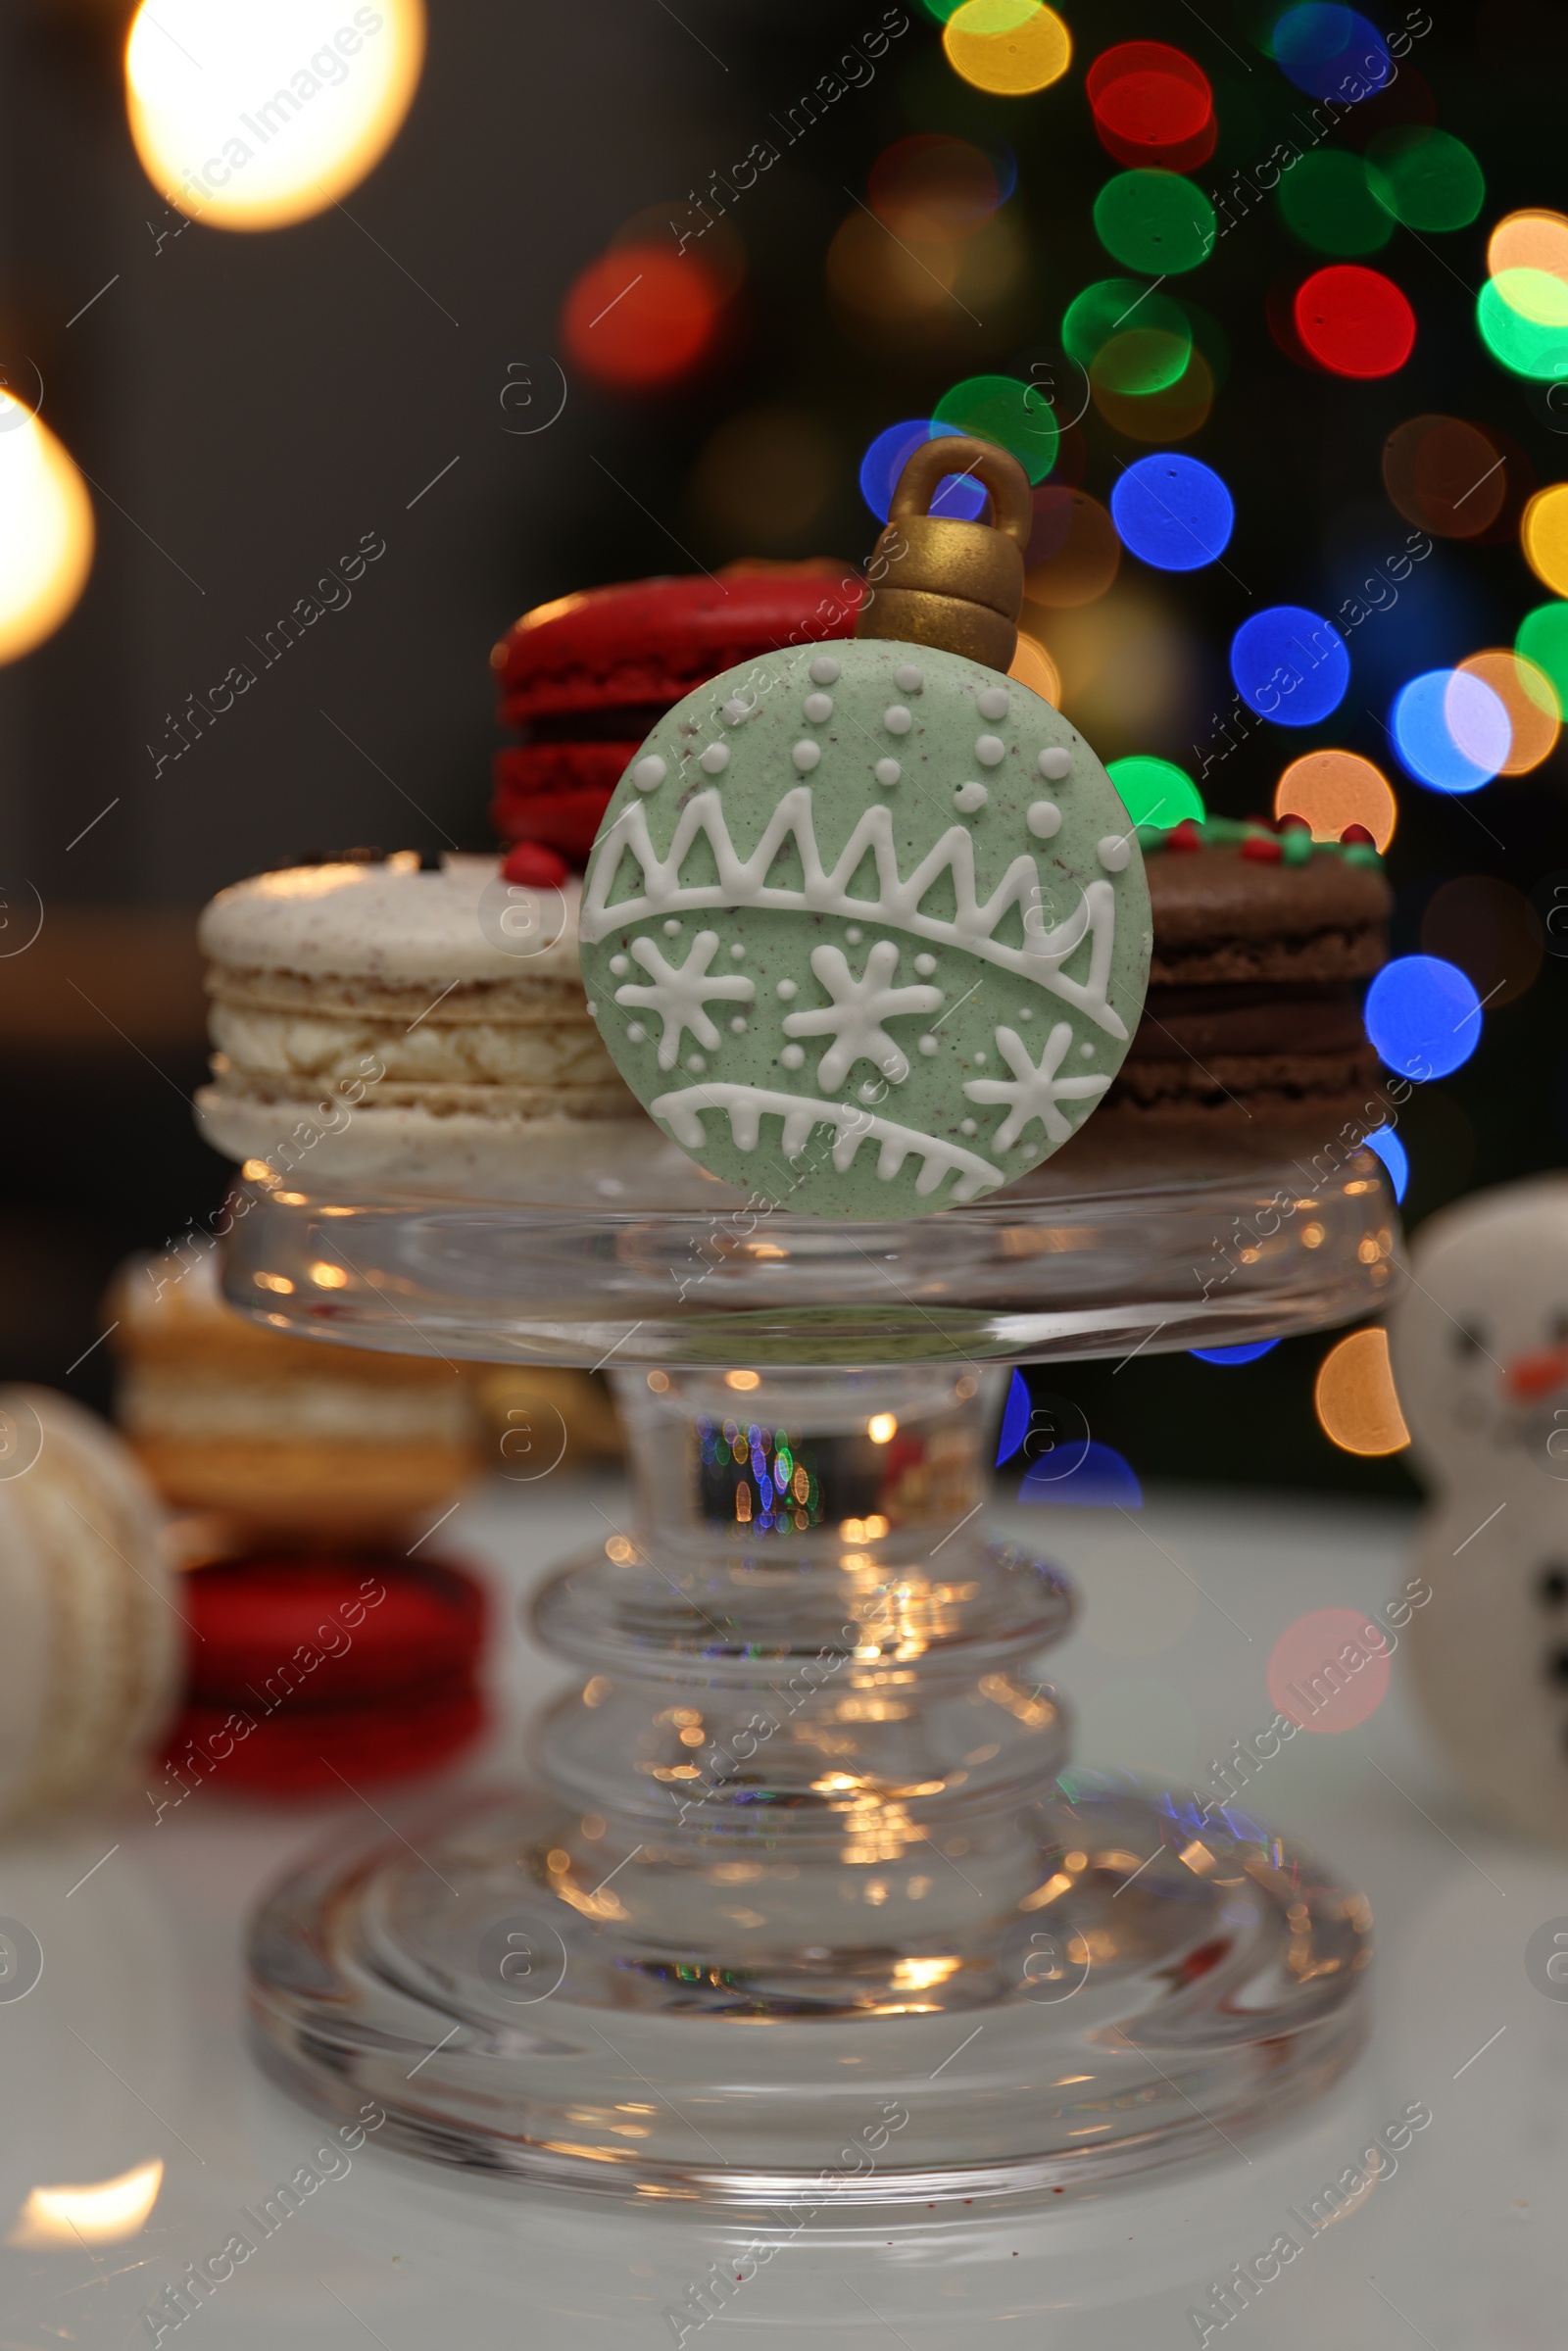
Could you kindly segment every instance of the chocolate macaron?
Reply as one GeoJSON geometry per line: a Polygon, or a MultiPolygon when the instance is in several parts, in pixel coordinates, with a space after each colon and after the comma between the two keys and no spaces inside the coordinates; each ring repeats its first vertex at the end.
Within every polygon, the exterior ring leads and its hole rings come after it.
{"type": "Polygon", "coordinates": [[[612,792],[650,730],[677,701],[723,670],[784,647],[853,635],[863,584],[848,566],[821,558],[799,563],[736,563],[715,575],[662,577],[594,589],[551,602],[523,614],[491,654],[504,721],[524,739],[496,755],[492,823],[514,853],[507,878],[543,886],[584,866],[612,792]]]}

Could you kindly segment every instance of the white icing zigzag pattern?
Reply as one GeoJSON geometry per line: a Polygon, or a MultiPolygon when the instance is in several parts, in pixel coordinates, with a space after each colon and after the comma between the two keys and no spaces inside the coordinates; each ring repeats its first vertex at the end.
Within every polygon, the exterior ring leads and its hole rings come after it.
{"type": "Polygon", "coordinates": [[[1020,855],[984,905],[976,897],[973,837],[962,825],[949,828],[906,881],[899,872],[889,808],[876,803],[863,812],[831,871],[824,870],[814,838],[811,786],[802,784],[785,792],[750,857],[741,858],[730,839],[718,791],[698,791],[682,808],[667,857],[661,860],[653,847],[646,809],[641,803],[625,808],[600,843],[579,914],[579,936],[587,944],[640,919],[681,909],[739,906],[821,912],[880,924],[961,949],[1044,987],[1090,1017],[1104,1033],[1123,1041],[1129,1032],[1106,999],[1114,937],[1115,905],[1112,884],[1099,877],[1085,885],[1078,907],[1052,931],[1042,927],[1043,885],[1033,857],[1020,855]],[[707,837],[717,865],[718,881],[682,886],[679,869],[700,834],[707,837]],[[765,876],[792,836],[802,861],[803,881],[800,887],[769,885],[765,876]],[[943,874],[951,872],[957,909],[952,918],[922,913],[919,903],[943,874]],[[642,869],[642,894],[611,905],[610,895],[628,853],[642,869]],[[849,884],[868,852],[875,861],[879,893],[874,900],[850,896],[849,884]],[[1005,946],[995,935],[1004,916],[1016,904],[1023,919],[1024,947],[1005,946]],[[1087,981],[1071,980],[1060,967],[1087,937],[1092,942],[1087,981]]]}
{"type": "Polygon", "coordinates": [[[924,1162],[914,1188],[921,1197],[934,1193],[950,1173],[957,1177],[950,1198],[962,1203],[1006,1182],[1004,1172],[972,1151],[874,1115],[858,1106],[736,1083],[709,1083],[659,1096],[649,1106],[654,1117],[664,1120],[684,1149],[699,1153],[708,1143],[700,1112],[712,1107],[728,1114],[733,1142],[742,1151],[757,1149],[763,1115],[779,1115],[783,1122],[782,1147],[787,1159],[799,1158],[813,1128],[823,1123],[839,1130],[830,1154],[839,1173],[849,1168],[862,1141],[879,1143],[877,1173],[882,1180],[892,1180],[911,1153],[924,1162]]]}

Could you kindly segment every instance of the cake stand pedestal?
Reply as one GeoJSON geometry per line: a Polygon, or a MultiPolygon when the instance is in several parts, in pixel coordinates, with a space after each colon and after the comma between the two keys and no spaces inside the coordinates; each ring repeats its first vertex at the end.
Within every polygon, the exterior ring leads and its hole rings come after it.
{"type": "Polygon", "coordinates": [[[1296,1167],[1082,1193],[1049,1182],[908,1224],[848,1226],[668,1200],[650,1207],[353,1200],[253,1184],[235,1222],[225,1284],[231,1300],[294,1332],[391,1349],[612,1364],[632,1459],[632,1512],[543,1590],[536,1630],[589,1678],[536,1725],[531,1788],[456,1799],[306,1863],[264,1902],[249,1950],[257,2052],[274,2077],[322,2112],[386,2111],[379,2140],[459,2167],[619,2197],[793,2209],[1034,2194],[1216,2149],[1321,2091],[1358,2047],[1370,1920],[1364,1900],[1250,1816],[1071,1762],[1067,1707],[1034,1668],[1073,1613],[1069,1581],[1032,1548],[986,1539],[980,1521],[1006,1360],[1213,1344],[1321,1326],[1381,1304],[1396,1275],[1396,1225],[1377,1160],[1361,1152],[1326,1184],[1296,1167]]]}

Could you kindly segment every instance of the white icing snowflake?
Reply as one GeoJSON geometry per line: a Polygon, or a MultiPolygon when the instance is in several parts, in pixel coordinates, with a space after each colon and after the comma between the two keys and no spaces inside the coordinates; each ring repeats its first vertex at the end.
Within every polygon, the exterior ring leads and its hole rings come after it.
{"type": "Polygon", "coordinates": [[[684,965],[669,964],[656,945],[644,936],[631,942],[631,956],[650,976],[650,985],[630,984],[615,989],[615,1002],[660,1014],[663,1023],[658,1053],[658,1066],[667,1071],[675,1066],[684,1031],[690,1030],[697,1043],[711,1051],[721,1043],[719,1031],[705,1009],[706,999],[751,1003],[755,996],[755,983],[746,977],[710,975],[709,967],[719,945],[718,933],[707,929],[696,936],[684,965]]]}
{"type": "Polygon", "coordinates": [[[834,1001],[826,1008],[789,1013],[782,1024],[790,1036],[830,1036],[834,1041],[819,1061],[815,1081],[826,1094],[838,1090],[858,1058],[869,1058],[892,1083],[903,1083],[910,1071],[907,1057],[880,1024],[892,1017],[929,1013],[943,1002],[943,990],[932,985],[891,986],[901,954],[891,941],[880,941],[870,948],[862,977],[856,979],[841,949],[823,945],[811,951],[811,970],[834,1001]]]}
{"type": "Polygon", "coordinates": [[[1004,1151],[1017,1142],[1030,1122],[1039,1119],[1048,1140],[1056,1145],[1068,1140],[1074,1129],[1058,1106],[1062,1101],[1089,1101],[1103,1093],[1110,1081],[1104,1076],[1060,1077],[1057,1073],[1072,1041],[1072,1029],[1066,1021],[1054,1024],[1037,1067],[1021,1038],[1011,1029],[1000,1026],[995,1032],[997,1047],[1013,1074],[1013,1080],[984,1079],[967,1082],[961,1090],[969,1100],[982,1103],[1008,1103],[1008,1113],[993,1139],[992,1148],[1004,1151]]]}

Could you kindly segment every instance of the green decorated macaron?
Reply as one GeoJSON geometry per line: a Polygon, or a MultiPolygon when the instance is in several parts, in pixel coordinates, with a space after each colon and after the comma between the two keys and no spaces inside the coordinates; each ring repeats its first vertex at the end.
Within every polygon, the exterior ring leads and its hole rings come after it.
{"type": "Polygon", "coordinates": [[[1021,1176],[1070,1138],[1110,1083],[1140,1019],[1151,955],[1150,903],[1135,831],[1100,760],[1055,710],[1018,681],[941,649],[866,639],[783,652],[722,673],[662,716],[614,792],[587,869],[579,917],[582,968],[591,1009],[611,1055],[652,1115],[704,1168],[773,1205],[797,1212],[876,1220],[915,1215],[974,1200],[1021,1176]]]}

